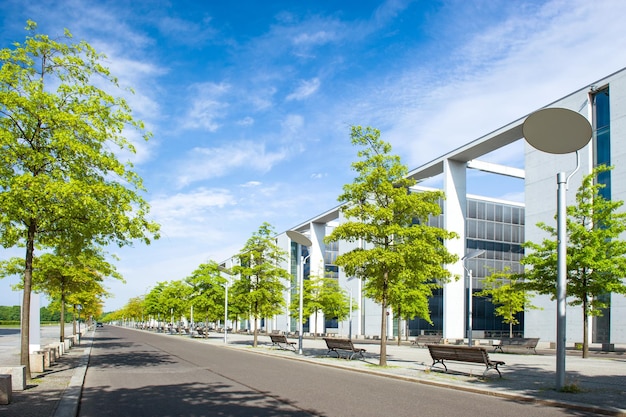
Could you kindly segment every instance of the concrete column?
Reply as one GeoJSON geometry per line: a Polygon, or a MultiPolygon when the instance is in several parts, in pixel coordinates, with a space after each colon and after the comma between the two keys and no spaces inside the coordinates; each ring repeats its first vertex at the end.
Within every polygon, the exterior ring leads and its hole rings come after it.
{"type": "Polygon", "coordinates": [[[31,293],[30,308],[29,340],[29,353],[41,350],[40,339],[41,341],[40,309],[40,294],[31,293]]]}
{"type": "Polygon", "coordinates": [[[459,239],[447,240],[445,244],[449,252],[458,255],[459,261],[453,265],[446,265],[453,276],[459,276],[460,280],[453,280],[444,286],[443,293],[443,338],[448,339],[463,339],[465,331],[465,317],[466,303],[463,265],[460,259],[464,256],[466,243],[465,230],[466,208],[466,163],[447,159],[444,163],[444,190],[446,197],[443,208],[444,220],[444,229],[458,233],[459,239]]]}

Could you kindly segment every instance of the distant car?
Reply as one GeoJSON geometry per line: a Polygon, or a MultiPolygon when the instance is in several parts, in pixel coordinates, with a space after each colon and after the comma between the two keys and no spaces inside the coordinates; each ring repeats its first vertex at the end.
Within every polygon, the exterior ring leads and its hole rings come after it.
{"type": "Polygon", "coordinates": [[[103,323],[101,322],[97,322],[96,328],[97,327],[103,327],[103,323]]]}

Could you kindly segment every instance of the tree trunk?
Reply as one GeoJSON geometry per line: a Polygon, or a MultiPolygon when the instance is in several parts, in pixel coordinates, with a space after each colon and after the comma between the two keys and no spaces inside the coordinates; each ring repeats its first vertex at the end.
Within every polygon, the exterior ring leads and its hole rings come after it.
{"type": "Polygon", "coordinates": [[[583,306],[582,304],[583,310],[583,346],[582,357],[587,359],[589,350],[588,341],[588,316],[587,311],[588,303],[586,294],[583,298],[583,306]]]}
{"type": "Polygon", "coordinates": [[[31,220],[31,224],[29,225],[26,245],[25,266],[23,281],[23,295],[21,317],[20,361],[21,365],[25,366],[26,380],[27,384],[31,381],[30,362],[29,363],[30,353],[30,307],[31,301],[32,279],[35,232],[36,228],[34,220],[31,220]]]}
{"type": "Polygon", "coordinates": [[[386,348],[387,336],[386,338],[387,330],[387,294],[388,272],[385,270],[383,278],[382,304],[381,325],[381,330],[380,353],[379,366],[387,366],[386,355],[386,348]]]}
{"type": "Polygon", "coordinates": [[[60,342],[64,344],[65,335],[64,331],[65,319],[65,300],[63,292],[63,288],[61,292],[60,311],[60,342]]]}
{"type": "Polygon", "coordinates": [[[318,312],[316,309],[315,314],[315,318],[314,335],[314,340],[316,340],[318,330],[317,326],[318,320],[318,312]]]}
{"type": "Polygon", "coordinates": [[[254,320],[254,326],[253,347],[255,348],[257,347],[258,329],[258,319],[255,315],[254,320]]]}
{"type": "Polygon", "coordinates": [[[397,322],[397,327],[398,331],[397,340],[397,346],[400,346],[401,342],[401,331],[400,333],[401,325],[401,318],[399,313],[398,311],[397,322]]]}
{"type": "Polygon", "coordinates": [[[509,323],[509,338],[513,338],[513,323],[511,323],[513,322],[509,323]]]}

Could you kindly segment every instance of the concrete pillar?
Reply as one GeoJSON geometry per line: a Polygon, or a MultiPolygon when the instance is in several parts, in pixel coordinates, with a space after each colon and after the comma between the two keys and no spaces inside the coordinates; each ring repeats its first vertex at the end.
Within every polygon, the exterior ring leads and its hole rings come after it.
{"type": "Polygon", "coordinates": [[[12,398],[12,378],[10,374],[0,374],[0,405],[6,405],[10,403],[12,398]]]}
{"type": "Polygon", "coordinates": [[[444,163],[444,190],[446,198],[444,202],[444,229],[458,233],[459,239],[447,240],[445,244],[449,252],[455,254],[459,257],[459,261],[453,265],[446,265],[454,277],[458,275],[461,279],[451,281],[444,285],[443,294],[443,338],[448,339],[463,339],[465,331],[465,315],[466,305],[464,271],[463,265],[460,259],[464,256],[466,243],[465,230],[466,208],[467,204],[466,195],[466,162],[447,160],[444,163]]]}
{"type": "Polygon", "coordinates": [[[40,311],[40,294],[31,293],[30,308],[29,341],[29,353],[32,353],[41,349],[40,341],[41,339],[40,311]]]}

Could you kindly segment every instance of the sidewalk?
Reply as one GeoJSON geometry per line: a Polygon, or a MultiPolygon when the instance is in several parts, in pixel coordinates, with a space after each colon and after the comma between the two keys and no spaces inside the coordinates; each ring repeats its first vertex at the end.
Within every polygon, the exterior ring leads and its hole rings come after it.
{"type": "MultiPolygon", "coordinates": [[[[322,339],[305,339],[303,343],[303,354],[272,348],[268,335],[259,335],[259,347],[252,348],[252,335],[228,334],[226,346],[223,334],[212,333],[207,339],[193,338],[198,343],[204,343],[266,355],[280,356],[286,359],[312,362],[323,366],[340,367],[350,371],[374,374],[408,381],[495,396],[568,408],[575,412],[592,414],[626,416],[626,352],[622,351],[609,353],[593,351],[588,359],[581,359],[579,352],[568,352],[566,363],[566,384],[573,392],[557,392],[554,388],[556,380],[554,350],[538,350],[538,354],[500,353],[490,353],[490,358],[506,362],[501,368],[503,377],[499,378],[497,372],[489,371],[483,379],[484,366],[450,361],[447,374],[439,368],[429,369],[432,362],[428,350],[404,344],[397,346],[391,342],[387,347],[387,367],[379,367],[379,344],[372,341],[354,340],[356,345],[366,349],[365,360],[346,360],[326,356],[327,350],[322,339]]],[[[80,346],[72,349],[69,354],[61,358],[54,370],[35,379],[36,386],[14,394],[12,405],[0,406],[0,416],[71,416],[77,407],[93,335],[88,333],[80,346]]],[[[0,366],[5,364],[6,354],[0,354],[0,366]]],[[[163,334],[163,337],[181,338],[185,336],[163,334]]]]}

